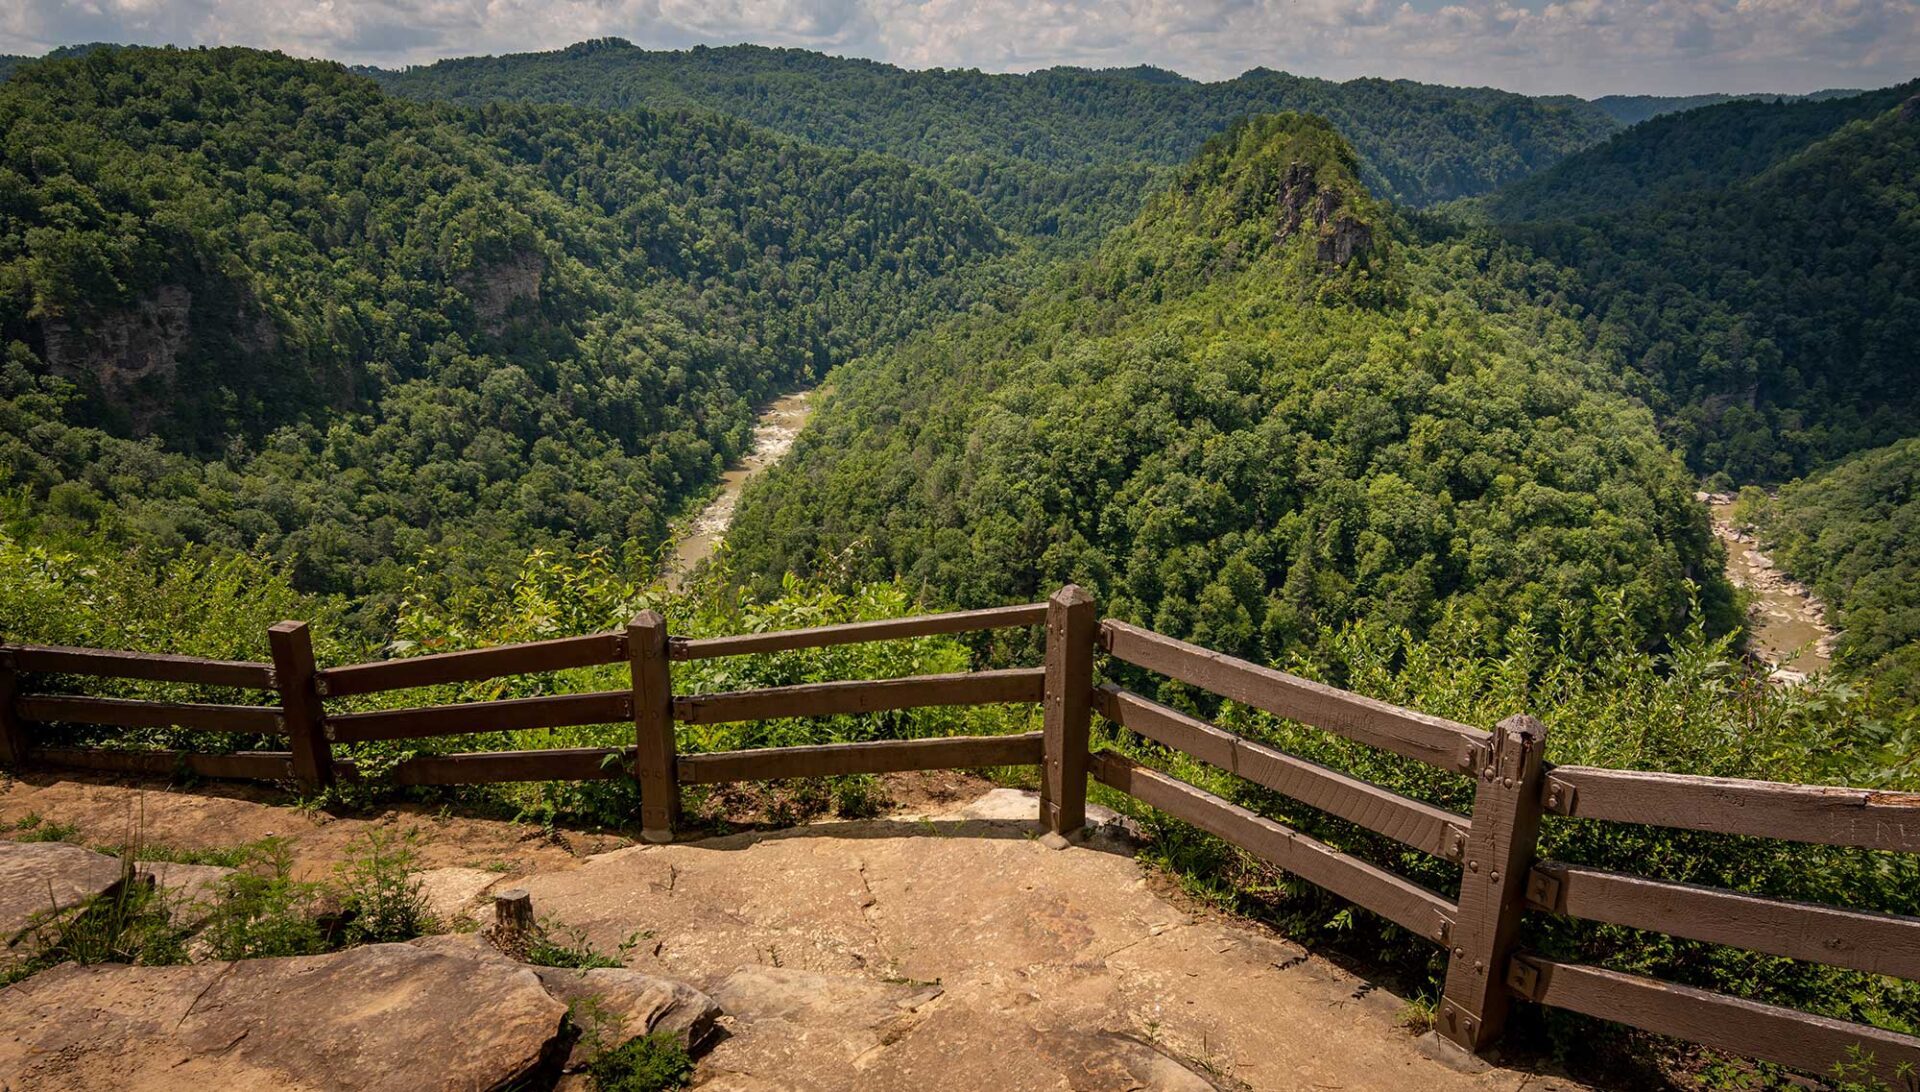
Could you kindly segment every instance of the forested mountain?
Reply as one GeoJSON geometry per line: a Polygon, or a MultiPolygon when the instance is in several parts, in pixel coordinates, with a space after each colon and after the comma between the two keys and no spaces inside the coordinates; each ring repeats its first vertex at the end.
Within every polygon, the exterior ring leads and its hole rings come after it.
{"type": "Polygon", "coordinates": [[[1004,242],[975,202],[895,161],[797,144],[723,117],[504,105],[475,109],[398,100],[338,66],[245,50],[102,50],[22,67],[0,90],[0,449],[15,526],[55,543],[89,536],[171,550],[197,544],[261,553],[290,567],[303,590],[371,594],[398,588],[405,565],[439,547],[448,570],[475,582],[539,544],[656,547],[676,506],[713,479],[747,439],[753,403],[964,304],[993,281],[1004,242]]]}
{"type": "Polygon", "coordinates": [[[379,76],[392,90],[418,97],[476,103],[503,99],[572,103],[605,108],[694,106],[725,112],[819,144],[884,152],[938,168],[943,177],[980,197],[1003,226],[1034,235],[1062,234],[1091,243],[1101,229],[1129,220],[1144,194],[1164,181],[1165,169],[1187,161],[1207,137],[1244,115],[1291,110],[1324,116],[1360,151],[1364,181],[1382,195],[1414,206],[1489,191],[1601,138],[1617,127],[1605,113],[1583,102],[1549,103],[1506,92],[1370,79],[1336,83],[1257,68],[1233,80],[1204,84],[1153,68],[1095,70],[1060,68],[1023,75],[994,75],[972,70],[911,71],[876,62],[754,46],[650,52],[612,38],[549,53],[458,59],[379,76]]]}
{"type": "Polygon", "coordinates": [[[1783,488],[1772,502],[1760,502],[1754,514],[1777,562],[1812,585],[1837,612],[1843,631],[1839,654],[1842,665],[1855,673],[1879,678],[1890,707],[1920,707],[1920,441],[1918,437],[1866,452],[1783,488]]]}
{"type": "Polygon", "coordinates": [[[1592,104],[1624,125],[1632,126],[1655,117],[1730,102],[1759,101],[1804,101],[1851,97],[1860,93],[1859,89],[1830,89],[1802,95],[1781,95],[1765,93],[1733,94],[1714,93],[1686,96],[1631,95],[1618,94],[1602,96],[1591,100],[1592,104]]]}
{"type": "Polygon", "coordinates": [[[1724,105],[1658,117],[1581,151],[1472,203],[1497,222],[1567,219],[1625,209],[1665,197],[1679,196],[1743,181],[1800,152],[1850,121],[1870,119],[1889,111],[1920,90],[1919,82],[1842,97],[1811,97],[1798,101],[1768,100],[1730,101],[1724,105]]]}
{"type": "MultiPolygon", "coordinates": [[[[1912,435],[1920,414],[1920,215],[1920,95],[1866,119],[1843,120],[1854,111],[1888,103],[1893,96],[1883,91],[1860,99],[1812,104],[1736,104],[1649,122],[1669,135],[1650,147],[1768,146],[1808,117],[1841,117],[1838,128],[1751,175],[1716,188],[1677,192],[1613,213],[1581,219],[1511,226],[1505,234],[1577,272],[1577,279],[1543,285],[1543,292],[1585,308],[1653,384],[1651,395],[1672,436],[1701,473],[1724,472],[1737,481],[1781,481],[1840,456],[1912,435]]],[[[1654,157],[1659,166],[1631,168],[1647,178],[1679,166],[1679,159],[1654,157]]],[[[1912,83],[1896,91],[1914,96],[1912,83]]]]}
{"type": "Polygon", "coordinates": [[[1284,115],[1253,120],[1214,140],[1131,225],[1009,314],[959,321],[839,370],[831,396],[787,463],[749,489],[729,540],[737,572],[830,571],[856,580],[898,574],[930,595],[968,606],[1032,597],[1069,579],[1092,588],[1106,610],[1231,653],[1281,659],[1352,618],[1424,630],[1445,612],[1531,626],[1574,651],[1600,633],[1656,642],[1687,615],[1688,580],[1699,581],[1716,624],[1729,624],[1717,552],[1685,469],[1659,442],[1647,411],[1607,387],[1614,363],[1569,314],[1526,304],[1518,287],[1556,274],[1509,247],[1415,240],[1361,184],[1359,159],[1324,120],[1284,115]]]}

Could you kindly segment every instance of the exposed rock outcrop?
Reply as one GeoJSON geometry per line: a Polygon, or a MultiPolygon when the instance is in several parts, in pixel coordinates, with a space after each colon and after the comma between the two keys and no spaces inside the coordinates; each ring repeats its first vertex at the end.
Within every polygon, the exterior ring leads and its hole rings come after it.
{"type": "Polygon", "coordinates": [[[111,397],[124,394],[135,382],[156,375],[169,380],[177,373],[179,355],[186,347],[191,331],[189,316],[193,295],[185,285],[165,284],[148,293],[126,310],[77,318],[64,317],[47,322],[44,331],[47,362],[54,374],[65,378],[91,380],[111,397]]]}
{"type": "Polygon", "coordinates": [[[1357,258],[1365,256],[1373,247],[1375,229],[1344,210],[1345,200],[1339,190],[1319,185],[1316,167],[1311,163],[1295,161],[1289,164],[1280,177],[1276,202],[1278,210],[1274,241],[1282,244],[1306,227],[1315,230],[1315,255],[1322,264],[1343,269],[1357,258]]]}
{"type": "Polygon", "coordinates": [[[417,1091],[501,1089],[551,1066],[560,1047],[566,1006],[548,993],[531,969],[506,963],[469,960],[399,944],[365,946],[330,955],[165,967],[63,965],[9,988],[0,1011],[0,1087],[43,1090],[272,1088],[417,1091]]]}
{"type": "Polygon", "coordinates": [[[61,842],[27,843],[0,840],[0,967],[29,954],[20,948],[22,934],[38,919],[78,906],[115,888],[123,879],[123,866],[120,859],[61,842]]]}
{"type": "Polygon", "coordinates": [[[544,259],[538,252],[521,251],[504,260],[470,271],[461,278],[461,286],[472,301],[476,314],[489,334],[498,335],[506,329],[508,312],[520,301],[539,302],[541,281],[546,267],[544,259]]]}

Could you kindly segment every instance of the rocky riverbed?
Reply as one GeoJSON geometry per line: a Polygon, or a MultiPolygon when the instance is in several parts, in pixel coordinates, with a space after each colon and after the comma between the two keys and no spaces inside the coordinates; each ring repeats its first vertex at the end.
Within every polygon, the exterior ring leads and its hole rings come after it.
{"type": "Polygon", "coordinates": [[[1703,493],[1698,497],[1711,508],[1713,529],[1727,549],[1727,574],[1731,583],[1749,594],[1748,620],[1750,649],[1773,668],[1773,679],[1783,683],[1797,683],[1830,666],[1838,631],[1828,623],[1825,604],[1808,588],[1779,569],[1750,531],[1735,524],[1732,515],[1734,495],[1703,493]]]}
{"type": "Polygon", "coordinates": [[[719,492],[691,521],[675,542],[667,579],[670,587],[680,589],[699,565],[713,554],[730,526],[742,491],[747,481],[778,463],[788,452],[813,411],[815,391],[807,390],[783,396],[765,409],[757,420],[749,454],[735,467],[724,473],[719,492]]]}

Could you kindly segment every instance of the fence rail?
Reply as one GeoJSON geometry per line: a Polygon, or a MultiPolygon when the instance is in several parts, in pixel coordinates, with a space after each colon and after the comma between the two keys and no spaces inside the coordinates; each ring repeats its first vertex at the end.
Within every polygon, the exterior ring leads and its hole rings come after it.
{"type": "Polygon", "coordinates": [[[643,838],[672,839],[684,785],[953,768],[1039,766],[1045,841],[1063,847],[1084,828],[1088,782],[1104,785],[1207,832],[1445,948],[1449,960],[1436,1029],[1444,1039],[1473,1052],[1497,1041],[1514,1000],[1553,1006],[1813,1072],[1865,1055],[1883,1081],[1920,1062],[1919,1038],[1517,949],[1524,914],[1556,914],[1877,974],[1920,980],[1920,918],[1766,897],[1537,858],[1541,823],[1566,819],[1647,825],[1885,851],[1920,852],[1920,795],[1548,764],[1544,726],[1518,715],[1488,731],[1364,697],[1098,616],[1089,595],[1069,585],[1044,603],[871,622],[692,639],[670,636],[660,615],[644,611],[625,630],[320,669],[304,623],[270,627],[271,663],[33,645],[0,646],[0,765],[43,763],[135,775],[295,781],[310,791],[361,772],[335,745],[591,724],[631,724],[630,745],[414,755],[383,774],[397,785],[631,779],[638,785],[643,838]],[[1044,625],[1044,666],[877,680],[848,680],[707,694],[674,694],[670,663],[1044,625]],[[1434,806],[1237,734],[1095,675],[1099,651],[1118,663],[1473,780],[1470,816],[1434,806]],[[1044,730],[1005,736],[923,738],[680,755],[674,726],[1000,703],[1040,703],[1044,730]],[[1094,715],[1123,731],[1460,867],[1457,901],[1116,751],[1091,749],[1094,715]],[[621,663],[629,665],[628,689],[358,712],[328,710],[338,698],[621,663]],[[36,741],[48,724],[192,728],[278,742],[287,749],[224,754],[48,746],[36,741]],[[268,691],[278,701],[258,706],[21,691],[76,676],[268,691]]]}

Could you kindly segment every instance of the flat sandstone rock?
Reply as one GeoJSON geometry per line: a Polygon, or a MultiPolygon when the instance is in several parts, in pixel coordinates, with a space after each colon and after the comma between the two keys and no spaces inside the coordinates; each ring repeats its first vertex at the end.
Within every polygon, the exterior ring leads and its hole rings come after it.
{"type": "Polygon", "coordinates": [[[531,970],[508,963],[480,962],[400,944],[384,944],[319,956],[166,967],[62,965],[0,992],[0,1088],[56,1091],[101,1089],[196,1092],[248,1088],[422,1092],[501,1088],[532,1073],[558,1048],[565,1005],[551,996],[531,970]]]}
{"type": "MultiPolygon", "coordinates": [[[[55,842],[27,843],[0,840],[0,945],[9,945],[39,917],[76,906],[111,889],[122,879],[122,864],[119,859],[70,844],[55,842]]],[[[0,953],[0,962],[8,957],[0,953]]]]}

